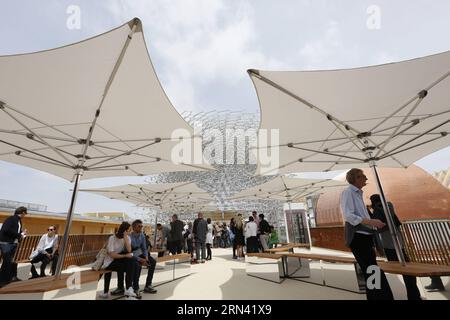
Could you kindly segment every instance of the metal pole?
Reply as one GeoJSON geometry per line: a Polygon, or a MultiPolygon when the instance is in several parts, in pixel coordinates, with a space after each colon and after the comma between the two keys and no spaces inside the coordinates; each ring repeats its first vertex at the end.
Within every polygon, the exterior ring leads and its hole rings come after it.
{"type": "MultiPolygon", "coordinates": [[[[308,240],[310,247],[312,247],[312,243],[310,229],[309,215],[308,210],[305,210],[305,221],[307,229],[308,240]]],[[[308,208],[307,204],[306,207],[307,208],[308,208]]]]}
{"type": "Polygon", "coordinates": [[[156,250],[157,246],[156,241],[157,235],[157,226],[158,218],[157,220],[158,214],[158,212],[155,212],[155,220],[154,235],[154,246],[156,250]]]}
{"type": "Polygon", "coordinates": [[[55,275],[55,280],[59,278],[61,274],[64,262],[67,247],[68,239],[71,227],[72,221],[72,216],[73,214],[79,187],[79,183],[82,175],[83,174],[82,170],[78,170],[75,176],[75,182],[70,205],[67,217],[65,229],[63,239],[61,243],[59,256],[58,261],[56,268],[55,275]]]}
{"type": "Polygon", "coordinates": [[[379,192],[386,218],[390,234],[392,238],[395,250],[400,263],[404,266],[406,261],[402,251],[402,247],[399,240],[396,227],[393,221],[392,214],[390,211],[384,192],[379,175],[377,168],[376,162],[374,162],[370,165],[373,171],[377,186],[379,192]]]}
{"type": "MultiPolygon", "coordinates": [[[[289,236],[289,230],[287,220],[287,216],[285,211],[284,214],[285,223],[286,233],[286,240],[289,244],[290,241],[289,236]]],[[[292,201],[288,200],[288,204],[290,213],[292,214],[291,202],[292,201]]],[[[284,212],[284,209],[283,210],[284,212]]]]}

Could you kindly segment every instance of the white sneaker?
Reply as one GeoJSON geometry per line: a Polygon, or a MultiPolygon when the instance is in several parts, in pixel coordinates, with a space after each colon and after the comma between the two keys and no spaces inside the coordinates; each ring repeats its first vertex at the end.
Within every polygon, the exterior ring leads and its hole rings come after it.
{"type": "Polygon", "coordinates": [[[140,300],[138,298],[129,296],[126,296],[125,300],[140,300]]]}
{"type": "Polygon", "coordinates": [[[128,288],[126,291],[125,289],[124,295],[127,297],[136,297],[136,293],[134,291],[132,287],[128,288]]]}
{"type": "Polygon", "coordinates": [[[98,297],[98,298],[103,299],[109,299],[111,297],[109,292],[105,293],[103,292],[99,294],[98,297]]]}

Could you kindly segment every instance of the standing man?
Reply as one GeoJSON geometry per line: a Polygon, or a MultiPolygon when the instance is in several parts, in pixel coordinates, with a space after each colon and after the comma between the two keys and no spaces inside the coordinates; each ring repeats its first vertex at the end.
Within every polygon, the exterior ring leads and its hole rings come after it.
{"type": "MultiPolygon", "coordinates": [[[[167,242],[169,233],[169,229],[165,226],[162,226],[159,222],[157,225],[157,229],[156,248],[158,249],[162,249],[167,250],[167,242]]],[[[165,251],[162,251],[158,252],[158,257],[160,257],[164,256],[165,251]]]]}
{"type": "Polygon", "coordinates": [[[271,232],[269,223],[264,219],[264,215],[263,214],[259,214],[260,221],[259,224],[259,230],[260,234],[259,238],[263,251],[266,251],[268,248],[268,242],[269,236],[271,232]]]}
{"type": "Polygon", "coordinates": [[[341,208],[344,215],[345,223],[345,238],[346,246],[350,248],[362,271],[365,281],[367,300],[393,300],[393,295],[386,277],[383,271],[379,268],[377,269],[380,276],[379,282],[380,286],[379,288],[368,287],[367,281],[369,277],[368,270],[369,266],[377,266],[375,250],[374,249],[374,234],[377,228],[382,229],[386,224],[378,219],[371,219],[363,200],[363,193],[362,189],[366,184],[367,178],[361,169],[353,168],[346,173],[346,180],[350,185],[342,192],[341,199],[341,208]]]}
{"type": "Polygon", "coordinates": [[[170,250],[171,254],[179,254],[182,252],[183,244],[183,234],[184,224],[181,220],[177,220],[179,219],[175,213],[172,217],[172,222],[169,224],[171,225],[169,238],[171,239],[171,244],[167,246],[171,249],[170,250]]]}
{"type": "Polygon", "coordinates": [[[203,219],[203,215],[202,213],[198,213],[198,218],[194,221],[193,230],[194,240],[195,242],[196,258],[193,263],[197,263],[199,261],[202,263],[206,262],[205,261],[205,257],[206,253],[205,246],[207,230],[207,224],[205,220],[203,219]],[[200,254],[200,249],[201,251],[201,257],[200,254]]]}
{"type": "Polygon", "coordinates": [[[14,215],[7,218],[4,222],[0,231],[0,249],[2,254],[3,262],[0,271],[0,287],[1,287],[9,283],[13,280],[13,260],[19,241],[25,237],[27,232],[26,229],[22,231],[22,220],[27,213],[27,207],[20,207],[15,210],[14,215]]]}

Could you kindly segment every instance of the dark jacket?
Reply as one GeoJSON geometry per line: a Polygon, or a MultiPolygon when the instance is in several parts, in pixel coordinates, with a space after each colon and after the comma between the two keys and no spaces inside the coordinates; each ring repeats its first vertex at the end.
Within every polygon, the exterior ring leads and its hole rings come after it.
{"type": "Polygon", "coordinates": [[[175,220],[174,222],[171,222],[170,239],[172,241],[179,241],[183,239],[183,237],[182,233],[184,228],[184,224],[183,222],[179,220],[175,220]]]}
{"type": "Polygon", "coordinates": [[[20,240],[22,236],[21,235],[22,229],[21,227],[19,232],[18,228],[19,230],[19,223],[20,219],[19,215],[14,215],[9,217],[8,217],[4,222],[0,231],[0,242],[14,243],[16,239],[17,240],[20,240]]]}
{"type": "Polygon", "coordinates": [[[205,220],[201,218],[197,218],[194,222],[193,227],[193,233],[195,237],[195,240],[202,242],[205,242],[206,240],[207,228],[207,224],[205,220]]]}
{"type": "Polygon", "coordinates": [[[270,231],[270,226],[268,222],[264,219],[262,219],[259,223],[259,227],[261,235],[262,234],[269,234],[271,230],[270,231]]]}

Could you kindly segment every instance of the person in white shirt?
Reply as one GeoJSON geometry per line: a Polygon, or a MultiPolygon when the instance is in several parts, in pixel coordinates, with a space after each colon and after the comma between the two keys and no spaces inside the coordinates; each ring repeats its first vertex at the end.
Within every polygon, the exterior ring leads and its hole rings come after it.
{"type": "Polygon", "coordinates": [[[253,216],[250,216],[248,221],[245,226],[245,235],[247,246],[247,253],[253,253],[258,252],[258,248],[257,229],[258,229],[257,225],[254,221],[254,220],[253,216]]]}
{"type": "Polygon", "coordinates": [[[346,175],[346,180],[351,185],[342,192],[341,199],[341,207],[345,221],[345,240],[346,244],[351,250],[362,271],[365,281],[366,292],[367,300],[393,300],[393,295],[386,277],[383,271],[379,268],[380,280],[380,288],[368,287],[367,282],[368,279],[374,272],[367,273],[370,266],[377,265],[374,244],[374,234],[377,228],[381,229],[386,225],[378,219],[371,219],[363,199],[363,193],[362,189],[366,184],[367,178],[361,169],[354,168],[348,171],[346,175]]]}
{"type": "Polygon", "coordinates": [[[52,262],[51,270],[51,274],[54,275],[58,258],[57,252],[58,246],[58,236],[56,233],[56,227],[52,225],[48,227],[47,233],[42,236],[35,250],[31,254],[29,258],[31,263],[31,271],[32,275],[30,279],[41,277],[45,277],[45,270],[47,265],[52,262]],[[41,262],[40,271],[40,275],[37,273],[35,265],[39,262],[41,262]]]}
{"type": "MultiPolygon", "coordinates": [[[[121,295],[123,294],[128,297],[135,298],[136,296],[132,286],[135,265],[132,252],[130,234],[132,232],[131,225],[127,222],[122,222],[116,234],[111,236],[108,240],[106,247],[107,255],[105,258],[101,269],[116,271],[120,275],[125,272],[125,281],[127,290],[119,286],[123,286],[123,281],[118,280],[119,287],[110,294],[121,295]]],[[[109,289],[111,278],[111,272],[105,273],[104,286],[104,291],[99,297],[104,299],[109,297],[109,289]]]]}

